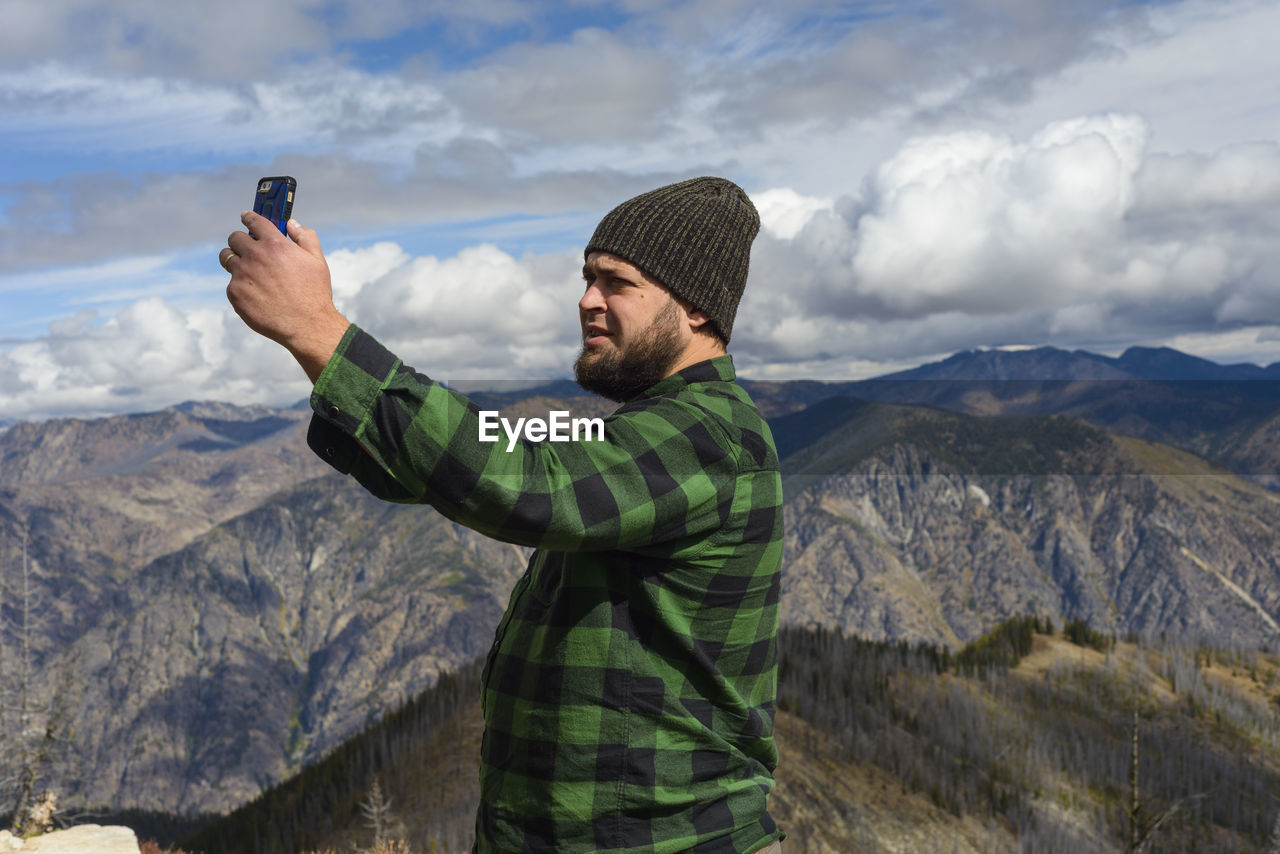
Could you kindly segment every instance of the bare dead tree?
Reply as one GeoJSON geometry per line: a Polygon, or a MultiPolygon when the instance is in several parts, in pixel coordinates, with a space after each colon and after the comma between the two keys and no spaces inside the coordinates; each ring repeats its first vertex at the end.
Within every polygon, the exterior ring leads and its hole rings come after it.
{"type": "Polygon", "coordinates": [[[21,561],[16,581],[6,585],[6,567],[0,563],[0,737],[6,748],[7,765],[0,769],[0,815],[8,813],[14,830],[21,832],[43,827],[49,820],[47,805],[56,803],[56,794],[47,788],[49,769],[61,740],[61,732],[68,715],[63,690],[39,691],[35,666],[34,635],[38,628],[40,599],[35,583],[39,568],[29,553],[28,535],[24,528],[20,536],[21,561]]]}
{"type": "Polygon", "coordinates": [[[1125,850],[1127,854],[1141,854],[1152,849],[1157,831],[1177,814],[1184,802],[1193,798],[1183,798],[1154,813],[1140,798],[1139,779],[1140,744],[1139,735],[1139,712],[1137,699],[1135,695],[1131,726],[1131,757],[1129,773],[1129,802],[1125,809],[1128,820],[1129,833],[1125,850]]]}
{"type": "Polygon", "coordinates": [[[1126,810],[1129,820],[1129,835],[1127,849],[1132,854],[1139,851],[1144,839],[1143,827],[1144,819],[1139,793],[1139,717],[1137,701],[1134,705],[1131,732],[1131,759],[1129,777],[1130,799],[1126,810]]]}
{"type": "Polygon", "coordinates": [[[1267,854],[1280,854],[1280,811],[1278,811],[1272,829],[1267,850],[1267,854]]]}
{"type": "Polygon", "coordinates": [[[374,846],[381,846],[390,841],[391,826],[394,818],[391,808],[391,800],[384,793],[378,779],[374,777],[371,783],[369,793],[361,805],[361,812],[365,819],[365,823],[374,833],[374,846]]]}

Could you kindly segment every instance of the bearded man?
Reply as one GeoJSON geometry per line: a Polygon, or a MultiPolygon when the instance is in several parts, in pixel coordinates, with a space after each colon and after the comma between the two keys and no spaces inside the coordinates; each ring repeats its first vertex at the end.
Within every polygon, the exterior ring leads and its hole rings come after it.
{"type": "Polygon", "coordinates": [[[621,204],[604,217],[584,251],[584,294],[578,304],[584,346],[574,368],[579,385],[622,404],[605,422],[604,435],[571,442],[521,442],[510,448],[479,440],[479,411],[472,402],[408,367],[333,307],[327,267],[316,234],[291,221],[288,240],[267,220],[247,212],[219,258],[231,275],[227,297],[248,326],[288,348],[314,383],[309,444],[322,458],[385,500],[428,503],[449,518],[502,541],[536,547],[499,624],[482,675],[485,726],[476,830],[477,852],[778,852],[783,835],[766,811],[777,755],[773,739],[782,495],[776,451],[767,424],[736,379],[727,346],[747,277],[750,247],[759,229],[758,213],[743,190],[723,178],[697,178],[649,191],[621,204]]]}

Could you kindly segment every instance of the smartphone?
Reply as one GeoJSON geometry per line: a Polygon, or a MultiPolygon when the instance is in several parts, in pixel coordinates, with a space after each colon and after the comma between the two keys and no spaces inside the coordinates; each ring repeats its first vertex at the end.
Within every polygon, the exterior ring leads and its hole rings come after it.
{"type": "Polygon", "coordinates": [[[296,187],[296,180],[290,176],[263,177],[257,182],[253,211],[273,221],[282,234],[287,234],[286,225],[291,215],[296,187]]]}

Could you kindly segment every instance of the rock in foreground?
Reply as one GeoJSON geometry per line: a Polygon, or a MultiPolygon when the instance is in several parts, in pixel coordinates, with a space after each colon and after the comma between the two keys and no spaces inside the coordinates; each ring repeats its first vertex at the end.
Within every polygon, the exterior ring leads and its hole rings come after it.
{"type": "Polygon", "coordinates": [[[0,831],[0,854],[16,851],[44,854],[140,854],[140,848],[134,831],[125,827],[89,825],[83,825],[24,840],[13,836],[7,831],[0,831]]]}

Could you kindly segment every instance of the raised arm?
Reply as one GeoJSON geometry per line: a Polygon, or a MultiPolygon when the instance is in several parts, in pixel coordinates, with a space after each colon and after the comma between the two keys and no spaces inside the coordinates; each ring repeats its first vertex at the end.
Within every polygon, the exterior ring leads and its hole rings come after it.
{"type": "Polygon", "coordinates": [[[232,275],[227,290],[227,297],[235,311],[251,329],[285,347],[295,358],[313,383],[317,380],[349,325],[333,303],[330,275],[319,240],[314,231],[290,219],[287,239],[268,219],[247,210],[240,218],[250,232],[233,231],[219,255],[220,264],[232,275]]]}
{"type": "Polygon", "coordinates": [[[409,368],[358,327],[352,326],[315,387],[311,401],[316,414],[309,437],[312,447],[339,470],[353,474],[374,493],[388,500],[429,503],[450,518],[500,540],[563,551],[633,548],[704,534],[721,526],[731,507],[738,465],[715,418],[697,406],[674,397],[660,396],[635,400],[604,421],[604,437],[564,442],[520,442],[508,451],[508,441],[480,442],[480,412],[473,402],[409,368]]]}

